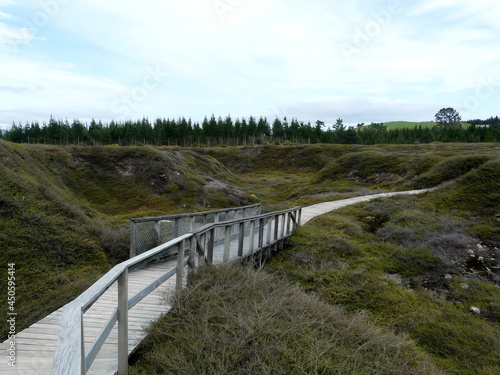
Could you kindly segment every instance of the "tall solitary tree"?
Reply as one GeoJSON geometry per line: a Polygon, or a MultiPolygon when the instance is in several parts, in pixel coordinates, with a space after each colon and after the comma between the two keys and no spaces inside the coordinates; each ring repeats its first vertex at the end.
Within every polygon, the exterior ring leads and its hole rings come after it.
{"type": "Polygon", "coordinates": [[[458,128],[461,127],[461,118],[459,114],[455,109],[451,108],[443,108],[437,112],[435,116],[435,120],[438,125],[446,127],[458,128]]]}

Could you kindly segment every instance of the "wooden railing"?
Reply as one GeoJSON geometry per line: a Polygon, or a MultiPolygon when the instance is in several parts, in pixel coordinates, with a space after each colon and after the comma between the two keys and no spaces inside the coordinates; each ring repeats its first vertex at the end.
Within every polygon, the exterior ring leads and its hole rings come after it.
{"type": "Polygon", "coordinates": [[[66,306],[62,314],[58,341],[51,375],[86,374],[114,326],[118,322],[118,341],[117,350],[119,375],[126,374],[128,369],[128,311],[164,282],[177,273],[176,290],[183,287],[184,273],[187,264],[189,270],[194,271],[205,263],[228,262],[235,259],[241,259],[279,248],[300,222],[302,207],[297,207],[292,209],[266,214],[209,224],[193,232],[182,235],[117,265],[82,294],[66,306]],[[116,281],[118,285],[118,298],[116,307],[89,348],[85,348],[84,314],[116,281]],[[177,265],[132,297],[128,297],[128,273],[160,257],[173,253],[177,253],[177,265]],[[231,249],[234,242],[236,253],[231,258],[231,249]],[[216,248],[222,248],[222,257],[216,252],[216,248]]]}
{"type": "Polygon", "coordinates": [[[210,223],[215,223],[239,218],[243,218],[257,215],[261,213],[261,203],[247,206],[209,211],[156,217],[136,218],[130,220],[130,258],[131,258],[163,243],[167,242],[184,234],[200,228],[210,223]]]}

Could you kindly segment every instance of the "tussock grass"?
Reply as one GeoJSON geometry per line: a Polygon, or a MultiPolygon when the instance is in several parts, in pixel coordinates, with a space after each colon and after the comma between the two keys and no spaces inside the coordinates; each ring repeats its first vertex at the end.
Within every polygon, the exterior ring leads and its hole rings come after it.
{"type": "Polygon", "coordinates": [[[130,374],[327,374],[338,373],[361,374],[440,374],[412,342],[403,337],[395,335],[372,324],[363,313],[349,314],[339,307],[326,304],[314,296],[303,292],[287,283],[262,271],[231,266],[206,267],[192,279],[189,287],[174,297],[172,310],[148,329],[149,334],[139,350],[142,355],[136,365],[131,368],[130,374]]]}

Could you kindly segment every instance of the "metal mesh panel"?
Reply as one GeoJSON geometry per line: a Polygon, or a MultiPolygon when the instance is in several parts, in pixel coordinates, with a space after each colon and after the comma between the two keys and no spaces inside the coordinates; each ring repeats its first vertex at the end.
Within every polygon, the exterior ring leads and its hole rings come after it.
{"type": "Polygon", "coordinates": [[[135,223],[131,225],[133,247],[135,250],[135,256],[142,253],[157,246],[159,241],[159,240],[156,222],[147,222],[135,223]]]}

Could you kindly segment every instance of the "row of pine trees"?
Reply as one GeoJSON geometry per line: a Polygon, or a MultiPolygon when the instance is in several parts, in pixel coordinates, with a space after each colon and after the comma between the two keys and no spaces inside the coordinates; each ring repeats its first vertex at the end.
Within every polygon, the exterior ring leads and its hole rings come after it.
{"type": "Polygon", "coordinates": [[[212,116],[205,118],[201,124],[185,118],[172,119],[158,118],[153,122],[146,118],[136,121],[112,122],[104,123],[93,120],[88,124],[75,120],[70,123],[66,120],[57,120],[51,117],[48,123],[31,122],[24,125],[14,123],[10,129],[1,136],[11,142],[59,145],[138,145],[198,147],[255,145],[262,144],[299,144],[322,143],[353,144],[404,144],[438,142],[500,142],[500,125],[498,117],[482,120],[471,120],[471,126],[455,128],[443,126],[428,127],[418,126],[412,128],[388,130],[382,123],[374,123],[364,126],[360,124],[356,127],[346,127],[340,118],[332,126],[326,127],[322,121],[317,121],[314,125],[293,119],[289,122],[286,117],[282,119],[276,118],[271,122],[265,117],[238,118],[234,121],[229,115],[224,118],[212,116]]]}

